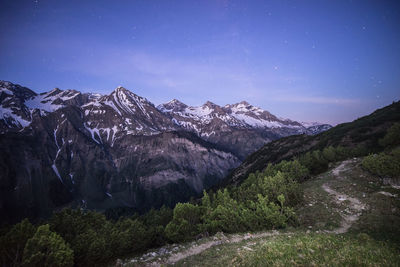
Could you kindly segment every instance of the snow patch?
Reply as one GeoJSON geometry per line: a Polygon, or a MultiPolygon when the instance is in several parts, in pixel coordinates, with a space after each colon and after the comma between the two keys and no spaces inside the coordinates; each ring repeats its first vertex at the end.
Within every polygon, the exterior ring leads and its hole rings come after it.
{"type": "Polygon", "coordinates": [[[62,179],[55,164],[52,164],[52,168],[55,173],[61,182],[62,183],[63,183],[62,179]]]}
{"type": "Polygon", "coordinates": [[[28,121],[22,118],[13,112],[11,109],[7,108],[0,107],[0,119],[3,119],[8,125],[7,120],[11,120],[15,126],[24,128],[30,125],[31,122],[28,121]]]}
{"type": "Polygon", "coordinates": [[[42,95],[38,95],[33,97],[25,102],[25,104],[28,108],[33,109],[39,109],[50,113],[51,112],[55,111],[65,106],[61,105],[53,104],[51,103],[57,98],[53,96],[46,99],[48,97],[47,93],[42,95]]]}

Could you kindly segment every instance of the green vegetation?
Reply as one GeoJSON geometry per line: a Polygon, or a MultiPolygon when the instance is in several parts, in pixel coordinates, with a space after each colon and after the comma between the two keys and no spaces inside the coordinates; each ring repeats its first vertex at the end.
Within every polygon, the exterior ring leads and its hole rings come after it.
{"type": "Polygon", "coordinates": [[[135,215],[129,218],[121,218],[117,221],[107,220],[104,215],[93,211],[87,212],[80,210],[65,209],[53,215],[47,223],[37,228],[25,220],[15,225],[0,238],[1,265],[6,266],[19,266],[23,265],[30,266],[104,266],[116,258],[139,252],[153,246],[159,246],[167,242],[164,232],[165,225],[171,220],[172,210],[164,207],[157,211],[153,210],[142,216],[135,215]]]}
{"type": "Polygon", "coordinates": [[[328,263],[329,266],[397,266],[400,264],[400,258],[398,251],[388,246],[387,244],[373,240],[366,234],[360,234],[355,237],[327,234],[298,234],[294,236],[281,236],[274,239],[270,240],[259,246],[255,250],[243,252],[234,259],[233,264],[237,266],[324,266],[328,263]]]}
{"type": "Polygon", "coordinates": [[[0,241],[0,250],[1,262],[3,266],[12,265],[17,266],[22,260],[23,253],[25,246],[26,242],[31,238],[32,238],[36,231],[36,227],[31,224],[27,219],[23,219],[20,223],[16,224],[7,232],[1,236],[0,241]]]}
{"type": "Polygon", "coordinates": [[[254,231],[278,228],[283,228],[289,223],[295,220],[295,216],[291,207],[296,204],[301,200],[301,194],[298,184],[289,174],[301,170],[298,174],[301,176],[307,174],[307,170],[296,161],[292,162],[285,162],[275,166],[271,165],[264,172],[251,175],[248,182],[244,183],[239,187],[235,188],[220,190],[214,193],[210,193],[204,192],[201,204],[195,205],[187,203],[185,204],[179,204],[175,207],[173,220],[168,224],[166,229],[167,237],[172,241],[177,242],[190,240],[200,234],[214,234],[220,231],[230,233],[249,231],[254,231]]]}
{"type": "Polygon", "coordinates": [[[377,154],[372,154],[364,158],[362,164],[365,169],[374,174],[378,175],[382,177],[396,178],[400,178],[400,147],[389,152],[384,152],[377,154]]]}
{"type": "Polygon", "coordinates": [[[400,144],[400,123],[395,123],[388,131],[386,135],[383,138],[379,140],[379,144],[384,147],[385,147],[385,151],[378,154],[372,154],[364,158],[362,164],[363,168],[369,171],[369,172],[385,178],[394,178],[400,179],[400,147],[395,148],[400,144]]]}
{"type": "Polygon", "coordinates": [[[385,136],[381,139],[379,140],[379,144],[384,147],[391,147],[395,146],[400,145],[400,123],[395,123],[387,132],[385,136]]]}
{"type": "Polygon", "coordinates": [[[65,242],[59,235],[55,233],[50,231],[48,223],[45,225],[39,226],[36,232],[32,238],[27,241],[24,251],[22,265],[25,266],[66,267],[73,266],[73,252],[65,242]]]}
{"type": "MultiPolygon", "coordinates": [[[[328,218],[331,225],[321,224],[318,229],[330,229],[338,226],[339,221],[331,220],[332,214],[323,213],[316,202],[314,207],[306,207],[312,211],[312,216],[299,218],[294,211],[304,203],[305,191],[314,189],[306,187],[311,176],[322,173],[336,162],[356,156],[366,155],[367,151],[363,146],[348,147],[336,146],[327,146],[319,150],[315,150],[300,154],[290,160],[283,160],[276,164],[268,164],[263,170],[252,173],[238,186],[231,186],[215,191],[204,192],[201,200],[177,204],[173,210],[164,207],[159,210],[151,210],[143,215],[132,214],[129,210],[108,211],[106,216],[97,212],[67,209],[54,213],[52,217],[41,225],[35,226],[25,220],[1,232],[0,244],[1,264],[5,266],[101,266],[106,265],[118,258],[126,257],[171,242],[183,242],[221,232],[230,233],[251,232],[285,228],[289,226],[295,227],[303,223],[317,225],[312,217],[328,218]]],[[[366,237],[362,238],[341,237],[329,235],[299,235],[291,239],[279,238],[272,243],[261,246],[256,251],[241,255],[236,258],[235,264],[242,265],[304,265],[310,262],[320,264],[332,260],[332,265],[362,265],[368,263],[387,264],[383,256],[392,257],[393,252],[385,245],[366,237]],[[334,258],[337,253],[333,250],[338,250],[342,253],[340,257],[334,258]]],[[[399,124],[395,124],[379,142],[381,153],[367,156],[362,163],[363,168],[374,174],[396,178],[400,172],[400,148],[398,148],[399,124]]],[[[325,199],[322,195],[315,199],[325,199]]],[[[320,180],[318,188],[323,184],[320,180]]]]}
{"type": "MultiPolygon", "coordinates": [[[[302,135],[290,136],[268,143],[263,147],[249,156],[242,164],[222,181],[218,186],[225,187],[233,184],[238,185],[244,181],[250,174],[265,169],[269,163],[278,163],[284,160],[290,160],[296,157],[300,158],[306,153],[319,150],[321,152],[328,147],[342,147],[348,154],[346,158],[353,156],[365,156],[371,153],[378,153],[382,151],[382,147],[379,140],[383,138],[392,125],[400,122],[400,100],[390,105],[378,110],[367,116],[358,119],[352,122],[338,125],[320,134],[313,136],[302,135]]],[[[309,172],[314,175],[326,170],[328,166],[322,162],[318,163],[309,172]]]]}

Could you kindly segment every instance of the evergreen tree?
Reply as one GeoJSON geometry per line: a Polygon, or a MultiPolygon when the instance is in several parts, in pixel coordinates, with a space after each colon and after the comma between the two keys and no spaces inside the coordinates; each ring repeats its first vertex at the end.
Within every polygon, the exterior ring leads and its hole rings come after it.
{"type": "Polygon", "coordinates": [[[21,262],[24,249],[26,243],[35,233],[35,227],[27,220],[29,219],[25,219],[12,227],[8,233],[1,237],[0,244],[0,250],[2,265],[5,266],[18,266],[21,262]]]}
{"type": "Polygon", "coordinates": [[[41,266],[64,267],[73,266],[73,252],[65,242],[62,237],[55,233],[51,231],[48,224],[39,227],[33,237],[27,241],[24,251],[23,256],[23,266],[41,266]]]}

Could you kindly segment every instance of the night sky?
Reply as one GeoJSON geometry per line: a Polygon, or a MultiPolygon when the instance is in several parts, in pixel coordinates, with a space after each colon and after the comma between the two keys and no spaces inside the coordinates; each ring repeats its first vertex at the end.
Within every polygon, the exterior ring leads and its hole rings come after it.
{"type": "Polygon", "coordinates": [[[400,1],[336,1],[204,1],[171,1],[75,0],[0,0],[0,80],[6,80],[26,86],[38,92],[49,91],[55,87],[108,94],[116,87],[121,85],[157,104],[176,98],[190,105],[200,105],[209,100],[220,105],[239,102],[245,100],[278,116],[301,121],[320,121],[334,124],[353,120],[400,99],[400,1]]]}

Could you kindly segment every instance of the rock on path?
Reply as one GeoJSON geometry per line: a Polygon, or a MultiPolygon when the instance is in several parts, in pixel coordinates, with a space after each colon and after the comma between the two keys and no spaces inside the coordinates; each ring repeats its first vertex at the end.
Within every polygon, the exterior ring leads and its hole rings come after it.
{"type": "MultiPolygon", "coordinates": [[[[345,200],[349,201],[349,205],[347,210],[350,214],[342,215],[342,221],[340,227],[332,231],[325,231],[331,233],[341,234],[347,232],[348,230],[355,221],[357,221],[362,212],[362,210],[366,209],[366,205],[364,204],[358,199],[336,191],[331,188],[327,183],[322,185],[323,190],[334,197],[336,203],[340,204],[345,200]]],[[[332,170],[332,174],[337,178],[342,180],[346,178],[340,176],[340,172],[345,170],[347,164],[351,162],[351,160],[343,161],[339,166],[332,170]]]]}

